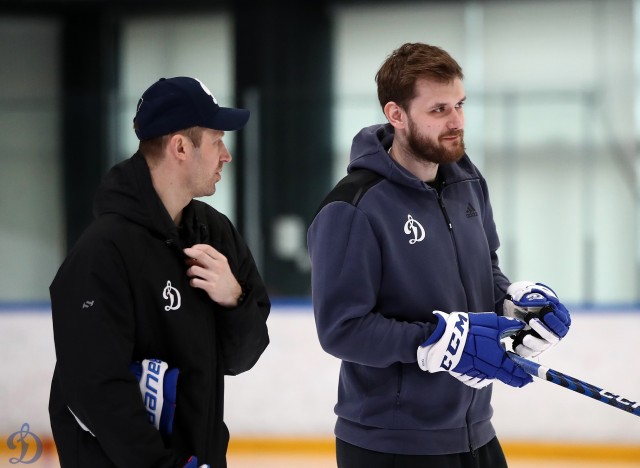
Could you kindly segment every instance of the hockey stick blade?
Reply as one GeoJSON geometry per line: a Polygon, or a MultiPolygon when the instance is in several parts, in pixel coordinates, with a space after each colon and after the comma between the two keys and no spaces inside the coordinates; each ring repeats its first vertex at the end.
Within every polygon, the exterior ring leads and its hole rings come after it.
{"type": "Polygon", "coordinates": [[[510,358],[526,372],[533,376],[553,383],[604,403],[640,417],[640,403],[625,398],[621,396],[552,369],[543,366],[537,363],[524,358],[512,352],[506,351],[510,358]]]}

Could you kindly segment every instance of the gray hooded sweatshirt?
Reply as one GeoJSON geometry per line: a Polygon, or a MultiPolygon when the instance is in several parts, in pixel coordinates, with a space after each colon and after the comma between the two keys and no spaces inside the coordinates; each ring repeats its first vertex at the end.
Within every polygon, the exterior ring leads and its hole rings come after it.
{"type": "Polygon", "coordinates": [[[308,231],[308,245],[312,263],[312,296],[318,336],[324,350],[342,360],[338,391],[336,437],[362,448],[390,453],[417,455],[437,455],[472,451],[490,441],[496,435],[491,422],[491,385],[479,390],[466,386],[445,372],[433,374],[419,370],[415,351],[430,335],[435,327],[434,310],[473,312],[499,311],[510,281],[500,271],[496,254],[499,244],[485,180],[466,154],[458,162],[440,165],[438,172],[439,187],[434,187],[420,180],[396,163],[387,152],[393,140],[393,128],[387,124],[365,128],[354,137],[347,175],[323,201],[308,231]]]}

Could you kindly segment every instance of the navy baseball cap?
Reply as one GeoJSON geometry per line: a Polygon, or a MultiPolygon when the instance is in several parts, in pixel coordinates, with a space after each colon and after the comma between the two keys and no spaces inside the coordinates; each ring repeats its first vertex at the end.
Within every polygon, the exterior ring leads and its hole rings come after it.
{"type": "Polygon", "coordinates": [[[138,103],[135,117],[133,118],[135,132],[139,140],[145,140],[169,134],[181,130],[196,126],[225,131],[231,131],[241,129],[247,122],[249,118],[249,111],[245,109],[228,108],[219,106],[217,101],[207,87],[198,79],[187,77],[175,77],[173,78],[161,78],[144,92],[138,103]]]}

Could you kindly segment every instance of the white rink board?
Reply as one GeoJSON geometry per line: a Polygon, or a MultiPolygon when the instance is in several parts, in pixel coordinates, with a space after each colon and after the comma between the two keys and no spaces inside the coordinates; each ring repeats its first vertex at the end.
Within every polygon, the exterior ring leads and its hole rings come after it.
{"type": "MultiPolygon", "coordinates": [[[[319,346],[310,304],[302,303],[298,305],[275,305],[268,321],[271,343],[255,367],[243,375],[226,378],[226,421],[233,437],[331,437],[335,418],[333,411],[337,390],[339,361],[325,353],[319,346]]],[[[501,384],[494,385],[494,423],[501,439],[505,441],[515,440],[581,443],[623,443],[640,444],[640,418],[548,382],[537,380],[523,389],[514,389],[501,384]]],[[[5,358],[1,361],[0,402],[0,434],[11,434],[28,422],[33,433],[46,437],[50,432],[47,408],[50,383],[55,357],[49,309],[12,311],[5,308],[0,313],[0,354],[5,358]]],[[[640,355],[637,334],[640,329],[640,311],[602,311],[574,312],[572,330],[562,343],[541,357],[542,364],[633,400],[640,401],[640,355]]]]}

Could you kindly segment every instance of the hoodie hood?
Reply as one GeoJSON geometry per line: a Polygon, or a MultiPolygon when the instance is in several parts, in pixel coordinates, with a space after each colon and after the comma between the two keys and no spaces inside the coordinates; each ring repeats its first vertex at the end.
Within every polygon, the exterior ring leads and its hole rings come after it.
{"type": "MultiPolygon", "coordinates": [[[[144,227],[164,239],[178,239],[178,230],[154,188],[148,166],[142,154],[137,152],[134,156],[114,166],[106,175],[98,189],[94,204],[95,217],[108,214],[116,214],[144,227]]],[[[190,225],[193,221],[190,207],[194,203],[190,203],[183,213],[183,222],[190,225]]]]}
{"type": "MultiPolygon", "coordinates": [[[[393,142],[395,132],[393,126],[387,123],[375,125],[363,128],[353,139],[350,156],[350,162],[347,169],[349,173],[358,169],[367,169],[377,173],[389,180],[396,183],[417,189],[429,188],[426,184],[391,158],[388,152],[393,142]]],[[[466,153],[457,163],[440,164],[438,171],[440,177],[448,183],[478,178],[480,177],[478,170],[471,162],[466,153]]]]}

